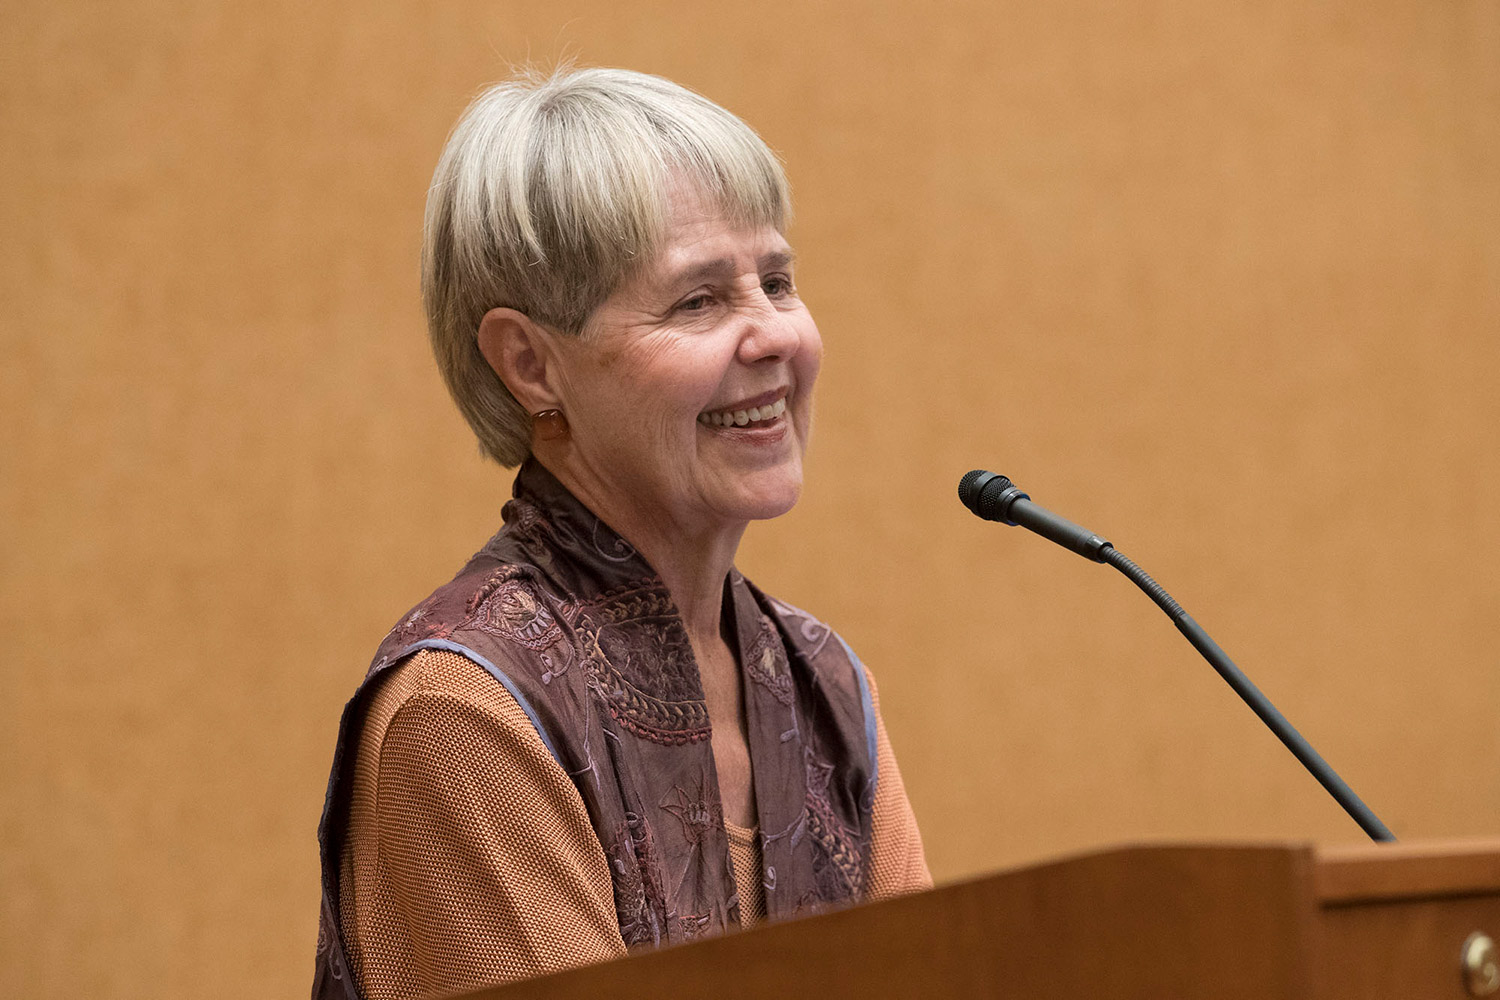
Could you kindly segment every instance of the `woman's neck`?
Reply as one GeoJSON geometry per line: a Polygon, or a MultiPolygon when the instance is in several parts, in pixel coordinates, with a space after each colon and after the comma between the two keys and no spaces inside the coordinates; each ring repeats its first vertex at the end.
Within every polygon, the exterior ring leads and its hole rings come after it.
{"type": "Polygon", "coordinates": [[[537,458],[585,506],[633,546],[662,579],[675,604],[694,647],[701,650],[721,640],[721,617],[724,581],[732,567],[746,523],[710,525],[684,524],[664,510],[618,502],[624,492],[595,485],[589,477],[574,474],[566,462],[549,463],[542,455],[537,458]]]}

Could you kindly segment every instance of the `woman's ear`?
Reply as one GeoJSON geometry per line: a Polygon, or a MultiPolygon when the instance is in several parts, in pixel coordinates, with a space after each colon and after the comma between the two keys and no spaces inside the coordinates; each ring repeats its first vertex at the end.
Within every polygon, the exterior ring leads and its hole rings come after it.
{"type": "Polygon", "coordinates": [[[560,407],[561,402],[553,390],[552,383],[557,374],[551,370],[555,362],[550,333],[523,313],[514,309],[500,307],[489,310],[482,319],[477,334],[477,343],[485,359],[520,404],[530,413],[560,407]]]}

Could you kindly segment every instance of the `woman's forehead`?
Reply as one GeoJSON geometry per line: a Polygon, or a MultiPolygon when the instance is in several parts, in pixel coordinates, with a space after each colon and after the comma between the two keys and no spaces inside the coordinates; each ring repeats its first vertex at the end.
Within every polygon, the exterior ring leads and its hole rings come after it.
{"type": "Polygon", "coordinates": [[[748,210],[722,195],[706,190],[702,185],[677,173],[666,187],[665,225],[662,242],[665,250],[704,236],[736,232],[757,233],[768,231],[780,239],[781,235],[772,221],[764,218],[753,221],[745,215],[748,210]]]}
{"type": "Polygon", "coordinates": [[[686,209],[675,206],[663,239],[660,252],[645,270],[651,280],[673,284],[698,278],[731,276],[740,273],[790,266],[795,255],[782,233],[770,224],[752,224],[733,217],[719,207],[700,203],[686,209]]]}
{"type": "Polygon", "coordinates": [[[727,231],[713,234],[701,240],[665,250],[651,270],[652,281],[673,285],[713,280],[727,280],[742,274],[753,273],[758,274],[791,267],[795,258],[793,250],[773,227],[758,231],[727,231]]]}

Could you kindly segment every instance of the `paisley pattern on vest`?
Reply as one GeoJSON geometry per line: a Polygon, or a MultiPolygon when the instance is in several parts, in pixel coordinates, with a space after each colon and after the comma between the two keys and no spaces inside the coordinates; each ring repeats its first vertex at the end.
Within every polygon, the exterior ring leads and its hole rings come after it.
{"type": "MultiPolygon", "coordinates": [[[[314,997],[358,998],[343,953],[338,912],[340,857],[346,827],[352,753],[362,718],[361,697],[372,678],[420,648],[460,651],[484,667],[515,696],[579,791],[609,864],[620,932],[631,949],[678,943],[738,926],[739,912],[702,684],[684,625],[663,582],[631,545],[581,505],[546,469],[531,460],[520,471],[502,529],[455,578],[409,612],[383,641],[364,683],[344,711],[320,832],[324,893],[314,997]]],[[[860,899],[866,876],[876,775],[873,713],[862,667],[836,633],[806,613],[768,597],[733,570],[725,582],[724,615],[741,664],[768,919],[774,920],[860,899]]]]}

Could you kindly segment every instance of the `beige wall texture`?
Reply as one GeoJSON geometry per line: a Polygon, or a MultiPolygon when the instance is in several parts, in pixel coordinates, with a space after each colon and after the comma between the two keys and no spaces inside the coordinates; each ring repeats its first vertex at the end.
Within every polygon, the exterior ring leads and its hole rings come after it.
{"type": "Polygon", "coordinates": [[[576,2],[100,4],[26,1],[6,5],[0,68],[0,996],[49,998],[302,995],[311,976],[317,885],[314,835],[338,713],[387,626],[456,568],[496,525],[510,477],[485,463],[443,392],[425,346],[415,271],[424,191],[446,131],[474,91],[519,61],[621,65],[671,76],[741,113],[784,155],[797,194],[801,282],[828,344],[807,493],[794,514],[750,530],[741,563],[753,578],[839,627],[874,670],[936,876],[945,881],[1096,845],[1142,840],[1358,840],[1359,833],[1141,595],[1118,576],[1022,532],[976,521],[954,499],[958,476],[977,465],[1011,474],[1040,501],[1109,537],[1167,585],[1404,838],[1500,833],[1500,520],[1500,7],[1492,0],[1295,2],[691,4],[576,2]]]}

